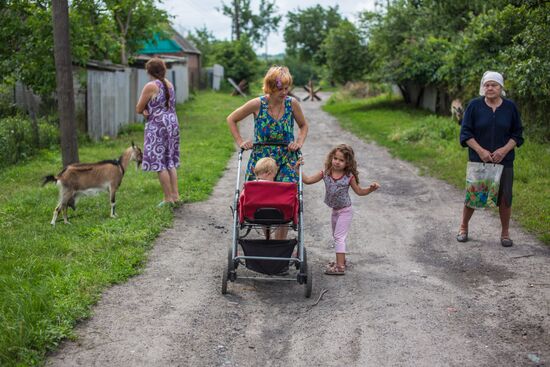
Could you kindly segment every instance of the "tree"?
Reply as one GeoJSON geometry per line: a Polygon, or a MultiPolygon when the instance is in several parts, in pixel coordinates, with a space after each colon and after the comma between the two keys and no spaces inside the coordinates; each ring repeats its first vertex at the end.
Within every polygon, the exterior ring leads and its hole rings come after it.
{"type": "Polygon", "coordinates": [[[306,62],[310,62],[314,61],[318,64],[325,64],[325,59],[321,51],[321,46],[330,29],[337,27],[343,19],[338,11],[338,6],[325,8],[317,4],[316,6],[294,12],[289,12],[287,16],[288,21],[284,31],[284,38],[286,45],[286,52],[290,55],[298,56],[301,61],[306,62]]]}
{"type": "Polygon", "coordinates": [[[67,0],[52,0],[52,13],[54,40],[54,53],[56,70],[57,90],[57,95],[59,110],[61,140],[62,160],[65,167],[68,165],[79,161],[75,120],[75,115],[71,53],[71,45],[69,35],[69,26],[68,5],[67,0]]]}
{"type": "Polygon", "coordinates": [[[259,10],[259,16],[256,17],[256,28],[259,32],[259,35],[257,43],[261,46],[265,44],[266,49],[265,52],[265,57],[267,61],[268,49],[268,44],[267,40],[270,33],[273,32],[277,32],[278,27],[281,20],[282,16],[276,14],[278,9],[274,1],[270,2],[266,0],[261,0],[259,10]],[[264,36],[262,39],[262,33],[264,36]]]}
{"type": "Polygon", "coordinates": [[[240,40],[242,34],[247,32],[247,28],[248,30],[252,21],[253,15],[250,6],[250,0],[232,0],[228,6],[222,1],[222,8],[217,10],[223,14],[231,18],[232,22],[232,40],[240,40]]]}
{"type": "MultiPolygon", "coordinates": [[[[150,39],[155,30],[161,29],[167,18],[166,13],[155,8],[154,0],[140,0],[136,2],[124,1],[105,1],[71,0],[69,10],[72,63],[85,65],[89,59],[108,59],[119,61],[119,56],[131,54],[142,47],[143,39],[150,39]],[[118,27],[115,22],[115,15],[121,19],[130,19],[127,27],[121,30],[125,33],[124,46],[120,46],[121,38],[118,27]],[[130,9],[126,5],[136,8],[129,12],[131,18],[123,18],[124,10],[130,9]],[[107,3],[111,6],[112,11],[108,9],[107,3]]],[[[5,1],[0,8],[0,42],[4,47],[0,47],[0,81],[11,83],[19,80],[38,94],[48,97],[55,89],[55,66],[52,52],[53,46],[52,17],[51,0],[36,1],[32,0],[5,1]]]]}
{"type": "Polygon", "coordinates": [[[368,65],[366,46],[362,44],[361,36],[358,29],[349,21],[342,21],[338,27],[331,29],[323,43],[321,48],[326,58],[331,79],[342,84],[359,79],[363,76],[366,65],[368,65]]]}
{"type": "Polygon", "coordinates": [[[105,6],[111,14],[115,24],[114,29],[118,38],[120,51],[120,62],[124,65],[128,65],[128,56],[142,48],[144,40],[152,39],[155,33],[160,33],[164,34],[164,27],[168,22],[168,16],[165,10],[160,9],[155,6],[156,0],[104,0],[105,6]]]}
{"type": "Polygon", "coordinates": [[[221,65],[224,67],[224,74],[238,82],[244,79],[250,81],[257,73],[258,63],[256,54],[253,49],[251,44],[247,37],[243,36],[240,40],[230,41],[222,41],[215,44],[212,57],[212,61],[221,65]]]}
{"type": "Polygon", "coordinates": [[[514,38],[514,44],[505,50],[502,55],[505,66],[505,72],[508,79],[507,86],[512,95],[521,105],[524,120],[530,123],[527,127],[533,137],[540,140],[550,142],[550,49],[547,45],[550,41],[550,3],[546,2],[535,6],[529,6],[524,4],[513,13],[524,20],[525,27],[514,38]]]}
{"type": "Polygon", "coordinates": [[[276,14],[277,8],[275,4],[275,0],[260,0],[259,14],[254,14],[250,6],[250,0],[231,0],[229,5],[222,2],[222,9],[217,9],[227,16],[231,18],[232,22],[232,40],[239,40],[245,34],[252,43],[261,46],[266,43],[267,35],[272,31],[276,31],[282,17],[276,14]]]}
{"type": "Polygon", "coordinates": [[[212,55],[215,43],[218,42],[212,32],[210,31],[205,26],[202,28],[195,28],[193,32],[189,32],[187,35],[187,39],[193,43],[195,47],[199,49],[201,53],[201,62],[204,66],[208,66],[212,64],[212,55]]]}

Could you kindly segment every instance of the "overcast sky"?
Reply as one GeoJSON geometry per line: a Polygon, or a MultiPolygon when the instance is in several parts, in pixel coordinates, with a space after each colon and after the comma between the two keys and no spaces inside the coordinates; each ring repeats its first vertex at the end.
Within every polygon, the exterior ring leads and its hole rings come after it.
{"type": "MultiPolygon", "coordinates": [[[[213,33],[216,39],[227,40],[231,39],[231,25],[230,18],[217,11],[216,8],[221,8],[222,4],[222,0],[164,0],[160,6],[165,9],[174,17],[173,22],[176,28],[184,37],[190,31],[204,26],[213,33]]],[[[374,6],[375,0],[319,0],[315,1],[311,0],[275,0],[280,13],[283,17],[278,34],[270,34],[268,41],[268,54],[275,54],[284,52],[285,46],[283,39],[283,30],[286,23],[286,14],[290,11],[296,11],[298,8],[302,10],[314,6],[318,4],[325,7],[338,5],[340,14],[353,21],[356,19],[356,14],[363,10],[374,10],[374,6]]],[[[251,0],[251,7],[254,13],[258,12],[260,0],[251,0]]],[[[265,52],[265,46],[260,50],[256,50],[258,54],[265,52]]],[[[226,5],[230,3],[230,0],[225,0],[226,5]]]]}

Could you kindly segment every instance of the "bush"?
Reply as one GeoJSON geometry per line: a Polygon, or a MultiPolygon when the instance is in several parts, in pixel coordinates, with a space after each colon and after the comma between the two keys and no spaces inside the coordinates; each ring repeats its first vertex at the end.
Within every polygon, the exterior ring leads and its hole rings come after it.
{"type": "Polygon", "coordinates": [[[258,62],[257,57],[249,41],[245,36],[239,40],[233,41],[222,41],[215,44],[212,54],[212,59],[214,63],[218,63],[224,67],[224,73],[226,77],[230,77],[237,83],[244,79],[249,82],[254,79],[258,71],[258,62]]]}
{"type": "Polygon", "coordinates": [[[36,153],[39,148],[48,148],[59,144],[59,128],[44,118],[38,120],[39,146],[35,144],[32,128],[32,124],[30,120],[22,116],[16,116],[0,119],[0,167],[4,167],[16,163],[29,157],[36,153]]]}
{"type": "Polygon", "coordinates": [[[451,123],[448,119],[432,116],[430,116],[423,119],[413,127],[391,134],[389,138],[392,141],[397,141],[402,140],[410,143],[414,143],[426,141],[436,141],[441,140],[452,141],[456,141],[458,138],[460,128],[455,124],[451,123]]]}

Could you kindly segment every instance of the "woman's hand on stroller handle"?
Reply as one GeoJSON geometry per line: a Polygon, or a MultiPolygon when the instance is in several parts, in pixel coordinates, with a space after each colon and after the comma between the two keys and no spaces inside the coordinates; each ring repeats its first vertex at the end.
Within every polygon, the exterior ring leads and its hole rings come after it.
{"type": "Polygon", "coordinates": [[[245,140],[247,141],[244,141],[239,145],[240,149],[244,151],[244,150],[248,150],[253,148],[255,144],[251,143],[253,142],[249,140],[245,140]]]}
{"type": "Polygon", "coordinates": [[[296,142],[292,142],[288,144],[288,149],[291,151],[298,151],[300,150],[302,145],[296,142]]]}

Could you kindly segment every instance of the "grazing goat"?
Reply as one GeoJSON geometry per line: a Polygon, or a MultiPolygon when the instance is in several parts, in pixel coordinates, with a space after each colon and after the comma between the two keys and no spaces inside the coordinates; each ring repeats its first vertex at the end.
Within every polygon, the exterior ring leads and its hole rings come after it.
{"type": "Polygon", "coordinates": [[[57,206],[54,211],[51,225],[55,226],[59,212],[63,211],[64,224],[69,224],[67,217],[67,207],[71,207],[75,210],[75,202],[77,197],[81,195],[105,190],[109,190],[110,194],[111,217],[115,217],[115,194],[120,185],[126,169],[131,159],[136,160],[138,169],[141,164],[143,157],[142,150],[132,142],[132,146],[126,149],[118,160],[107,160],[95,163],[79,163],[69,165],[56,176],[50,175],[43,178],[43,185],[49,182],[55,182],[59,188],[59,201],[57,206]]]}
{"type": "Polygon", "coordinates": [[[454,121],[455,120],[460,126],[462,120],[464,111],[461,100],[459,99],[454,99],[451,103],[451,115],[454,121]]]}

